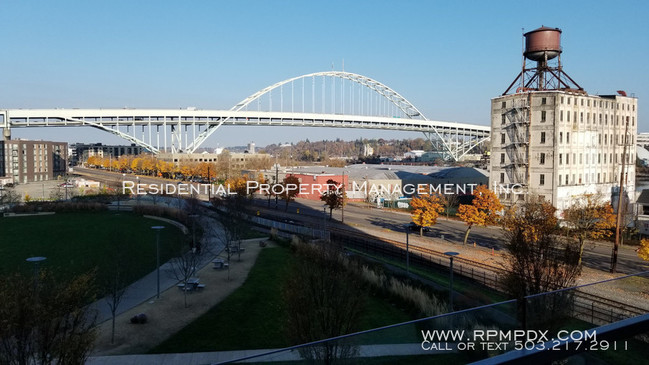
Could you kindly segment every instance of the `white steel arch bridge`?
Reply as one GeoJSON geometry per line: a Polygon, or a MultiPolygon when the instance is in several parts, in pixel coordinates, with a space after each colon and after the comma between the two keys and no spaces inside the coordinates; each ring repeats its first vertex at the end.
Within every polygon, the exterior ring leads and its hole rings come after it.
{"type": "Polygon", "coordinates": [[[456,161],[489,138],[490,126],[427,120],[420,111],[400,94],[380,82],[361,75],[342,71],[327,71],[303,75],[282,81],[261,90],[238,103],[229,110],[175,109],[8,109],[0,110],[0,125],[4,130],[5,139],[9,137],[11,129],[27,127],[90,126],[116,135],[156,153],[164,151],[193,153],[216,131],[222,126],[280,126],[373,129],[422,132],[433,144],[435,150],[456,161]]]}

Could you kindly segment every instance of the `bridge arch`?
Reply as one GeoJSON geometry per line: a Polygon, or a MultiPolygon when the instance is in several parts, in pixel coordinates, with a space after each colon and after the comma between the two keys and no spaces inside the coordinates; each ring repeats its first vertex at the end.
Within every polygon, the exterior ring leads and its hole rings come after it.
{"type": "MultiPolygon", "coordinates": [[[[398,93],[383,83],[362,75],[343,71],[326,71],[302,75],[281,81],[260,90],[238,103],[229,110],[234,111],[239,111],[245,108],[254,101],[276,89],[280,88],[284,85],[291,83],[297,80],[318,77],[334,77],[349,80],[359,84],[375,92],[393,104],[405,114],[409,119],[416,119],[427,120],[423,114],[411,103],[398,93]]],[[[192,153],[208,138],[220,127],[231,118],[225,118],[201,132],[191,144],[187,146],[186,151],[192,153]]]]}

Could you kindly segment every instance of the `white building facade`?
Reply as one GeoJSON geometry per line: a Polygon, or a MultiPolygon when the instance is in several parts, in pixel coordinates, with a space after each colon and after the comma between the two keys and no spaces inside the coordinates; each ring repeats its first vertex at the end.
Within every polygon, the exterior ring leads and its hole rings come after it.
{"type": "Polygon", "coordinates": [[[618,95],[596,96],[577,91],[546,90],[524,92],[501,96],[491,100],[491,127],[492,149],[490,167],[490,184],[506,207],[527,200],[532,194],[551,202],[560,212],[571,205],[575,199],[587,194],[600,194],[604,200],[617,201],[622,163],[625,171],[624,191],[633,193],[635,189],[635,175],[637,120],[637,98],[618,95]]]}

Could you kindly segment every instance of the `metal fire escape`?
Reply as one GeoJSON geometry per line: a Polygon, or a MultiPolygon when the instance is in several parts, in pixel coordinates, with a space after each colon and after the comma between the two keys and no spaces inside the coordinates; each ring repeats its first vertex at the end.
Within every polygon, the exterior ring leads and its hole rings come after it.
{"type": "Polygon", "coordinates": [[[529,130],[530,124],[530,107],[527,97],[519,98],[513,100],[513,106],[505,112],[507,120],[505,128],[509,141],[505,148],[507,155],[509,161],[504,166],[511,184],[519,184],[523,186],[528,186],[529,181],[529,144],[530,134],[529,130]]]}

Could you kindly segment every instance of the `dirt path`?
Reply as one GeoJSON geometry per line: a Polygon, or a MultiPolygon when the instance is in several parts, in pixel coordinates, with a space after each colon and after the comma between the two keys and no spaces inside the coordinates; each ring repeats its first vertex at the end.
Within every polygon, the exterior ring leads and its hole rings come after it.
{"type": "Polygon", "coordinates": [[[104,322],[98,328],[98,336],[92,356],[145,353],[152,348],[196,319],[222,300],[243,284],[262,249],[256,241],[249,240],[244,246],[246,251],[241,254],[241,261],[238,261],[238,255],[234,255],[231,260],[228,281],[228,270],[215,270],[210,263],[198,272],[200,283],[205,285],[205,289],[187,294],[187,309],[184,305],[184,292],[177,287],[173,287],[162,293],[157,301],[155,298],[119,315],[116,319],[114,344],[110,344],[111,332],[111,320],[104,322]],[[145,324],[130,324],[130,318],[139,313],[146,313],[149,322],[145,324]]]}

